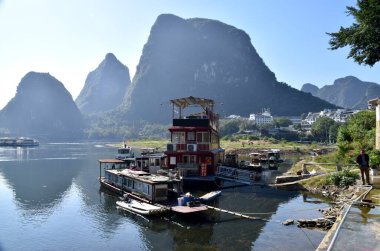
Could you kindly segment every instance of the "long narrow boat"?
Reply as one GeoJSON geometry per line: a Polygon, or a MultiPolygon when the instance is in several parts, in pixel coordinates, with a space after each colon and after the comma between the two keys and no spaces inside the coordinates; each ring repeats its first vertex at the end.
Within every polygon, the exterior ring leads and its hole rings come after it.
{"type": "Polygon", "coordinates": [[[166,208],[150,204],[131,199],[129,199],[125,201],[117,201],[116,203],[118,207],[124,210],[131,211],[138,214],[145,215],[157,215],[166,213],[168,210],[166,208]]]}
{"type": "Polygon", "coordinates": [[[35,139],[31,138],[21,137],[15,138],[17,137],[6,137],[4,138],[0,138],[0,146],[20,147],[32,147],[37,146],[39,145],[39,141],[35,139]]]}
{"type": "Polygon", "coordinates": [[[204,196],[199,197],[199,199],[203,202],[208,202],[213,200],[219,196],[221,195],[222,191],[218,190],[220,191],[213,191],[203,195],[204,196]]]}

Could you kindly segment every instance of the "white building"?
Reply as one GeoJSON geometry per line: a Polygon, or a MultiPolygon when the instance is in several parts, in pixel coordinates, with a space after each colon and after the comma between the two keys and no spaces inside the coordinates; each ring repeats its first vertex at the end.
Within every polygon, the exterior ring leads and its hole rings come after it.
{"type": "Polygon", "coordinates": [[[265,109],[261,114],[250,114],[249,120],[254,121],[255,124],[259,126],[268,124],[272,124],[273,122],[273,115],[272,117],[269,109],[265,109]]]}
{"type": "Polygon", "coordinates": [[[354,114],[360,111],[358,110],[338,109],[337,110],[325,109],[324,110],[316,113],[309,112],[305,119],[301,121],[301,125],[303,129],[308,130],[310,130],[312,125],[316,122],[317,119],[323,117],[327,117],[332,119],[336,122],[344,123],[347,122],[350,117],[354,114]]]}

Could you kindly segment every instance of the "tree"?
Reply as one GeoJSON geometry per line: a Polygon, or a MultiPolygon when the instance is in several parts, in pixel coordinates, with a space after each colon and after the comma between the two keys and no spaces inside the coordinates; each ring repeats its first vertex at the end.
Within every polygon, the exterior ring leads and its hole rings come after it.
{"type": "Polygon", "coordinates": [[[361,149],[366,149],[370,152],[374,146],[376,124],[375,113],[374,111],[361,111],[350,118],[347,124],[340,127],[338,131],[337,143],[338,145],[338,154],[341,158],[345,158],[353,149],[357,153],[361,149]]]}
{"type": "Polygon", "coordinates": [[[320,117],[322,118],[318,118],[313,124],[311,128],[311,133],[314,138],[314,139],[318,140],[322,142],[326,142],[326,143],[330,141],[330,128],[335,125],[336,122],[332,119],[327,117],[320,117]]]}
{"type": "Polygon", "coordinates": [[[380,60],[380,0],[358,0],[357,3],[358,8],[350,6],[347,7],[347,11],[348,15],[352,15],[356,21],[348,28],[341,27],[338,32],[330,33],[326,33],[332,37],[329,42],[330,46],[330,49],[334,50],[348,46],[352,47],[351,48],[347,58],[353,58],[356,63],[363,64],[372,66],[380,60]]]}
{"type": "Polygon", "coordinates": [[[241,121],[236,119],[232,119],[230,120],[222,120],[220,121],[219,130],[221,136],[229,135],[235,133],[236,133],[239,131],[239,127],[241,123],[241,121]]]}
{"type": "Polygon", "coordinates": [[[280,127],[288,127],[288,126],[293,124],[291,120],[284,118],[275,118],[273,122],[274,124],[277,128],[280,127]]]}
{"type": "Polygon", "coordinates": [[[368,149],[372,149],[374,144],[373,144],[375,137],[376,119],[374,111],[361,111],[353,116],[348,123],[348,130],[352,139],[356,146],[355,147],[368,149]]]}

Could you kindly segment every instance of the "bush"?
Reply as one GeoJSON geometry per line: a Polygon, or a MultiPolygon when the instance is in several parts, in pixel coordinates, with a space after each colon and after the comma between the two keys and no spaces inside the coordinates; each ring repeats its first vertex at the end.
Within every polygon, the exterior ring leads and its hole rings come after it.
{"type": "Polygon", "coordinates": [[[354,184],[356,179],[360,178],[359,177],[358,173],[350,171],[349,169],[345,169],[342,171],[333,173],[328,176],[327,177],[327,184],[334,185],[340,187],[346,187],[354,184]]]}

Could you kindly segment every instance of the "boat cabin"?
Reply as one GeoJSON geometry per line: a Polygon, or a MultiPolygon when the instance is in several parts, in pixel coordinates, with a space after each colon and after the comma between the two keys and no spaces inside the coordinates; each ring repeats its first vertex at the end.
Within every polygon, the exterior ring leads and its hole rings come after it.
{"type": "Polygon", "coordinates": [[[131,147],[125,144],[124,143],[123,147],[118,148],[117,151],[116,159],[120,159],[133,158],[134,156],[134,154],[131,147]]]}
{"type": "Polygon", "coordinates": [[[214,101],[210,99],[198,98],[190,96],[190,97],[171,100],[173,107],[173,125],[169,128],[170,134],[170,141],[165,152],[167,156],[167,162],[166,164],[168,168],[177,168],[181,176],[185,179],[189,177],[203,177],[215,175],[217,165],[223,161],[224,157],[224,150],[220,146],[220,142],[218,128],[219,119],[217,114],[213,112],[214,105],[214,101]]]}
{"type": "Polygon", "coordinates": [[[146,200],[152,203],[168,201],[171,195],[177,196],[182,190],[181,187],[181,180],[166,176],[151,174],[145,171],[135,170],[124,168],[126,164],[121,163],[116,160],[99,160],[100,166],[100,175],[103,169],[103,176],[101,175],[100,181],[103,186],[121,194],[127,192],[146,200]]]}
{"type": "Polygon", "coordinates": [[[164,166],[165,162],[165,158],[166,156],[162,153],[157,153],[153,154],[137,156],[132,158],[127,158],[122,161],[126,162],[129,169],[144,171],[154,174],[156,174],[158,170],[162,168],[164,166]]]}

